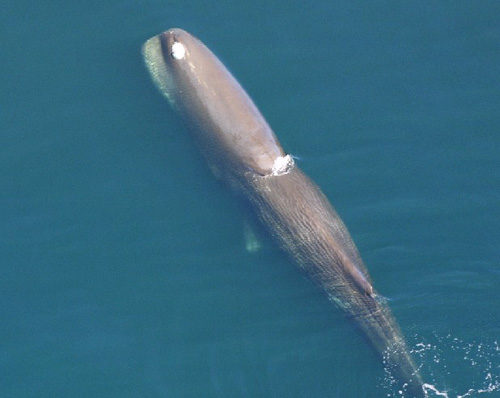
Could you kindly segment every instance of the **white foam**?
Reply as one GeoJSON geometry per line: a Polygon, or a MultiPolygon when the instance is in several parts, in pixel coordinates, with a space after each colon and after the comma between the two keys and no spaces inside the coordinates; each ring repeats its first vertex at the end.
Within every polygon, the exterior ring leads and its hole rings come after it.
{"type": "Polygon", "coordinates": [[[293,166],[294,162],[293,158],[289,155],[284,155],[286,156],[280,156],[276,158],[273,164],[272,169],[272,174],[273,176],[277,176],[282,175],[288,173],[293,166]]]}
{"type": "Polygon", "coordinates": [[[184,46],[179,42],[175,42],[172,44],[171,53],[172,57],[178,60],[181,59],[183,59],[185,56],[186,51],[184,46]]]}
{"type": "MultiPolygon", "coordinates": [[[[423,387],[428,397],[451,398],[471,398],[485,395],[485,397],[497,395],[500,390],[500,376],[498,372],[498,362],[500,358],[500,348],[496,339],[492,342],[484,341],[465,341],[450,334],[442,336],[435,333],[431,336],[424,337],[415,335],[413,339],[419,341],[411,346],[411,353],[425,376],[423,387]],[[447,385],[445,390],[439,385],[445,383],[443,379],[455,375],[456,371],[462,372],[460,391],[452,386],[447,385]],[[439,379],[434,375],[439,374],[439,379]]],[[[384,365],[385,378],[382,385],[387,391],[387,397],[407,397],[407,392],[403,388],[401,393],[395,389],[395,379],[388,367],[384,365]]]]}

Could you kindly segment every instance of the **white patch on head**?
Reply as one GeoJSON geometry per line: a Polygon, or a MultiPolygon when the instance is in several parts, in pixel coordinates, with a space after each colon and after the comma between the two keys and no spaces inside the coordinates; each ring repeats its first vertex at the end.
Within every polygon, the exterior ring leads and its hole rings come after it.
{"type": "Polygon", "coordinates": [[[171,49],[171,53],[172,57],[178,60],[183,59],[185,56],[186,51],[184,46],[179,42],[174,42],[172,45],[171,49]]]}
{"type": "Polygon", "coordinates": [[[293,166],[294,166],[294,162],[293,158],[289,155],[284,155],[286,156],[280,156],[276,158],[273,164],[272,169],[272,174],[273,176],[277,176],[288,173],[293,166]]]}

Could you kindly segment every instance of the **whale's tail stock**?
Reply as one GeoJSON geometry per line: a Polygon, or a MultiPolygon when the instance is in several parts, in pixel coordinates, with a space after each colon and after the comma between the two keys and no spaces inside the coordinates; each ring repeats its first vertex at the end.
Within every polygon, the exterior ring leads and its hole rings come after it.
{"type": "Polygon", "coordinates": [[[401,397],[416,398],[429,397],[424,388],[424,383],[419,369],[416,365],[400,330],[388,307],[383,302],[371,297],[366,297],[368,311],[358,316],[355,316],[355,322],[362,330],[377,352],[381,357],[386,371],[390,376],[401,397]]]}

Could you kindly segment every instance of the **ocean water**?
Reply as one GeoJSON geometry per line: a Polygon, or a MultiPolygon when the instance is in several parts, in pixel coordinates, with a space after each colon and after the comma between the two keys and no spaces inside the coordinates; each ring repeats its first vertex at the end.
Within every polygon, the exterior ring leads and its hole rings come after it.
{"type": "Polygon", "coordinates": [[[222,1],[68,1],[40,2],[6,0],[1,7],[2,62],[0,66],[0,342],[0,397],[399,397],[379,360],[346,317],[299,271],[265,234],[256,229],[259,251],[247,251],[249,217],[234,195],[212,177],[181,121],[154,88],[143,65],[139,47],[146,39],[173,26],[182,27],[199,37],[223,60],[255,100],[287,151],[298,157],[299,166],[321,186],[347,225],[369,269],[376,289],[388,299],[434,397],[500,397],[500,157],[500,2],[492,1],[397,2],[393,1],[238,2],[222,1]]]}

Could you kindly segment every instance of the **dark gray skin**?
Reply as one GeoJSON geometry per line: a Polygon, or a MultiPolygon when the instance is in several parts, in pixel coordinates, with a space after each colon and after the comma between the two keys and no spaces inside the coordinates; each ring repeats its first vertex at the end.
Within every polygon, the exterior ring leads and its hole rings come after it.
{"type": "Polygon", "coordinates": [[[146,64],[156,85],[188,123],[214,174],[244,194],[254,208],[260,219],[281,246],[326,292],[331,300],[347,313],[364,333],[409,397],[425,397],[422,380],[411,358],[401,333],[387,305],[378,299],[365,266],[345,226],[322,192],[294,163],[292,158],[285,154],[272,130],[244,90],[214,54],[196,38],[181,29],[172,29],[148,40],[142,48],[146,64]]]}

